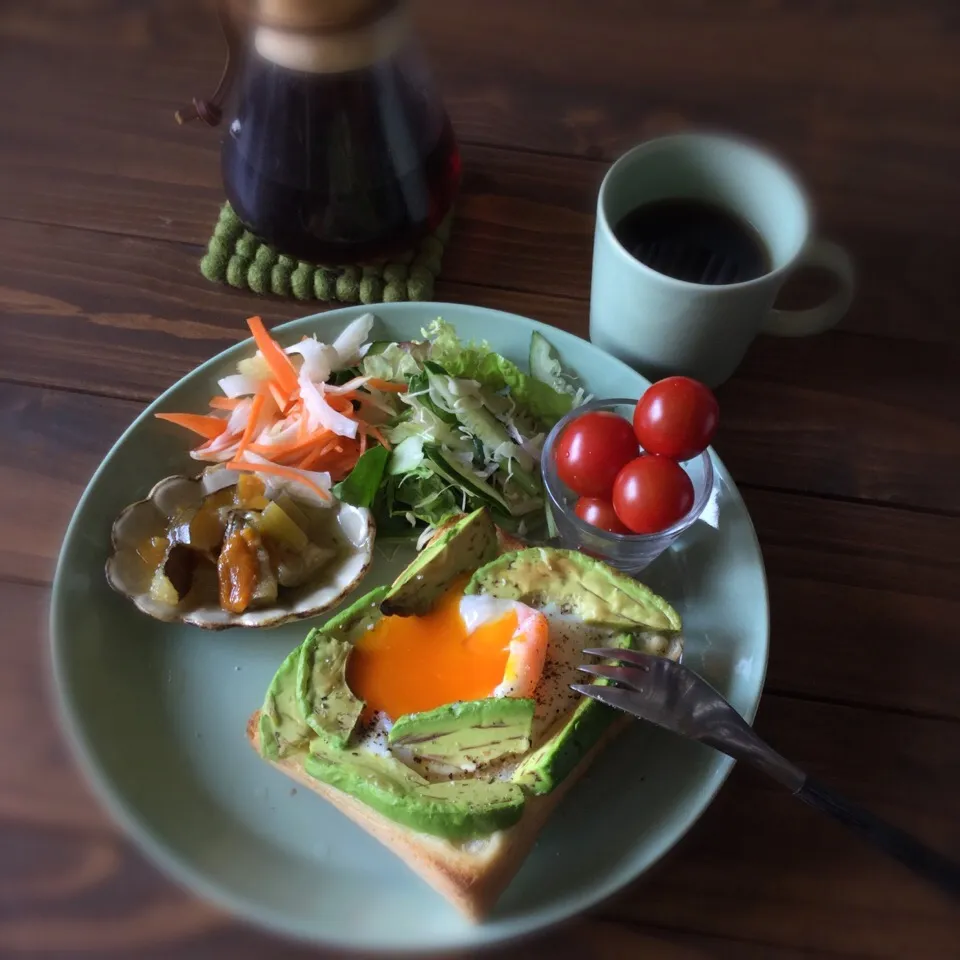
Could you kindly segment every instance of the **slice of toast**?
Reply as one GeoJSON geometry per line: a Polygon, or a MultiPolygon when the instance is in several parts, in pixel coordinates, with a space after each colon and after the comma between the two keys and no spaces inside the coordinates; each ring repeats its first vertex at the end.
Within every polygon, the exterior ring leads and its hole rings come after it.
{"type": "MultiPolygon", "coordinates": [[[[520,820],[512,827],[476,840],[456,844],[436,836],[415,831],[388,818],[346,793],[312,778],[296,756],[268,762],[300,784],[321,796],[378,840],[473,921],[479,921],[488,913],[517,872],[552,812],[608,742],[624,727],[630,718],[617,720],[556,789],[545,795],[528,797],[520,820]]],[[[259,710],[248,721],[247,738],[259,754],[259,710]]]]}
{"type": "MultiPolygon", "coordinates": [[[[416,831],[389,819],[347,793],[312,778],[305,770],[300,759],[294,756],[268,762],[323,798],[377,839],[473,921],[479,921],[489,912],[518,871],[552,812],[602,749],[630,720],[626,717],[615,721],[564,780],[548,794],[527,797],[520,820],[510,828],[467,842],[452,842],[437,836],[416,831]]],[[[527,545],[498,526],[496,532],[500,553],[506,553],[522,549],[527,545]]],[[[257,711],[248,722],[247,737],[259,754],[259,715],[257,711]]],[[[460,518],[454,518],[434,531],[431,543],[460,518]]]]}

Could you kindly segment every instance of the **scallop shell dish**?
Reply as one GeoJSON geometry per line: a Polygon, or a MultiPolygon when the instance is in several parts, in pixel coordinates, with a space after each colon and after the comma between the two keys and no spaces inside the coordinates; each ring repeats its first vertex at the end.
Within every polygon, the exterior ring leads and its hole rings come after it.
{"type": "Polygon", "coordinates": [[[300,485],[216,465],[195,478],[174,475],[158,482],[146,498],[127,506],[112,526],[112,552],[105,569],[111,586],[133,602],[144,613],[161,621],[189,623],[212,631],[233,627],[267,627],[316,615],[336,605],[362,579],[371,561],[375,530],[370,511],[335,499],[321,500],[304,496],[300,485]]]}

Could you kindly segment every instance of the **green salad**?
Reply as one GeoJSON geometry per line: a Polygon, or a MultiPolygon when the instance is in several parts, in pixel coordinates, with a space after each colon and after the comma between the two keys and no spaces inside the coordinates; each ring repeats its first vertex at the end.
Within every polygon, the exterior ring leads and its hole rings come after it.
{"type": "Polygon", "coordinates": [[[439,318],[422,332],[424,340],[405,342],[373,341],[360,363],[360,374],[396,385],[402,392],[381,392],[379,430],[390,445],[370,447],[333,491],[341,500],[373,510],[380,537],[405,536],[438,526],[453,516],[485,505],[502,527],[520,535],[536,534],[548,524],[540,466],[541,451],[546,435],[559,419],[586,398],[577,377],[564,369],[552,345],[536,331],[531,337],[529,374],[484,343],[462,343],[452,325],[439,318]]]}

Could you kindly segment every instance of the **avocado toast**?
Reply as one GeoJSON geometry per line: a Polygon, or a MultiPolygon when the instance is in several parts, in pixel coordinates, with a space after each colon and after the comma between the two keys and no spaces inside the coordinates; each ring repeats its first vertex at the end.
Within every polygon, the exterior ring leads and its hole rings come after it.
{"type": "Polygon", "coordinates": [[[614,711],[568,690],[585,646],[625,646],[678,657],[680,619],[668,604],[637,582],[580,553],[542,547],[527,548],[499,533],[485,510],[478,510],[443,529],[391,586],[378,587],[308,636],[284,661],[270,685],[263,708],[248,722],[248,738],[264,758],[327,800],[378,839],[474,921],[485,916],[514,875],[552,811],[603,746],[623,725],[614,711]]]}

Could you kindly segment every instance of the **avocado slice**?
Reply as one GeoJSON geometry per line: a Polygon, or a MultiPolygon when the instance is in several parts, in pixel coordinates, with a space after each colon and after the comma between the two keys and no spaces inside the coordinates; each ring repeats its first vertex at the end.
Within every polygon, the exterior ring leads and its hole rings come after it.
{"type": "MultiPolygon", "coordinates": [[[[619,715],[617,711],[589,698],[585,698],[580,701],[566,724],[537,749],[524,758],[513,773],[512,780],[534,795],[549,793],[572,772],[584,755],[593,747],[619,715]]],[[[608,645],[620,649],[631,649],[637,646],[629,633],[610,639],[608,645]]],[[[609,682],[604,679],[598,679],[594,682],[605,685],[609,682]]]]}
{"type": "Polygon", "coordinates": [[[387,588],[381,587],[369,593],[335,617],[322,628],[311,631],[299,649],[296,672],[296,696],[300,716],[315,733],[335,746],[345,746],[363,710],[364,702],[356,697],[347,685],[345,677],[346,665],[352,646],[348,637],[360,627],[379,619],[379,603],[385,595],[387,588]]]}
{"type": "MultiPolygon", "coordinates": [[[[642,649],[662,655],[679,655],[681,619],[668,603],[643,585],[599,561],[566,549],[533,548],[502,555],[476,572],[464,591],[467,595],[479,593],[520,601],[536,608],[555,607],[560,613],[573,614],[588,623],[610,627],[618,633],[606,645],[621,648],[642,649]]],[[[548,793],[566,778],[617,717],[617,711],[585,697],[577,706],[568,721],[516,767],[512,780],[535,795],[548,793]]]]}
{"type": "Polygon", "coordinates": [[[443,837],[453,841],[464,841],[484,836],[517,823],[522,813],[526,798],[519,786],[508,781],[458,780],[430,783],[396,759],[360,750],[346,752],[330,747],[320,739],[312,742],[303,767],[309,775],[322,782],[348,793],[385,816],[416,831],[443,837]]]}
{"type": "Polygon", "coordinates": [[[386,615],[413,616],[427,613],[458,576],[475,570],[495,557],[498,551],[496,529],[488,512],[482,508],[469,514],[453,525],[422,551],[419,555],[393,583],[380,605],[381,611],[386,615]]]}
{"type": "Polygon", "coordinates": [[[680,617],[667,602],[643,585],[600,561],[571,550],[543,547],[535,547],[502,555],[478,570],[465,588],[465,594],[482,594],[519,601],[536,608],[555,604],[564,613],[573,613],[587,623],[629,629],[680,630],[680,617]]]}
{"type": "Polygon", "coordinates": [[[340,747],[345,746],[363,710],[364,702],[355,697],[346,684],[345,675],[346,663],[352,647],[348,642],[327,635],[321,630],[313,630],[301,647],[297,668],[296,688],[299,709],[307,724],[321,737],[340,747]]]}
{"type": "Polygon", "coordinates": [[[353,635],[358,627],[368,625],[379,619],[380,606],[390,589],[388,586],[382,586],[374,589],[358,599],[326,623],[320,630],[327,635],[341,640],[352,641],[353,635]]]}
{"type": "Polygon", "coordinates": [[[506,755],[524,753],[530,749],[530,737],[536,703],[533,699],[506,698],[500,697],[446,704],[432,710],[400,716],[389,731],[388,744],[392,747],[405,747],[416,757],[438,761],[459,767],[483,765],[506,755]]]}
{"type": "Polygon", "coordinates": [[[306,747],[312,732],[303,719],[297,699],[296,675],[301,648],[297,647],[285,659],[270,683],[260,715],[259,722],[260,748],[263,755],[273,761],[306,747]]]}

